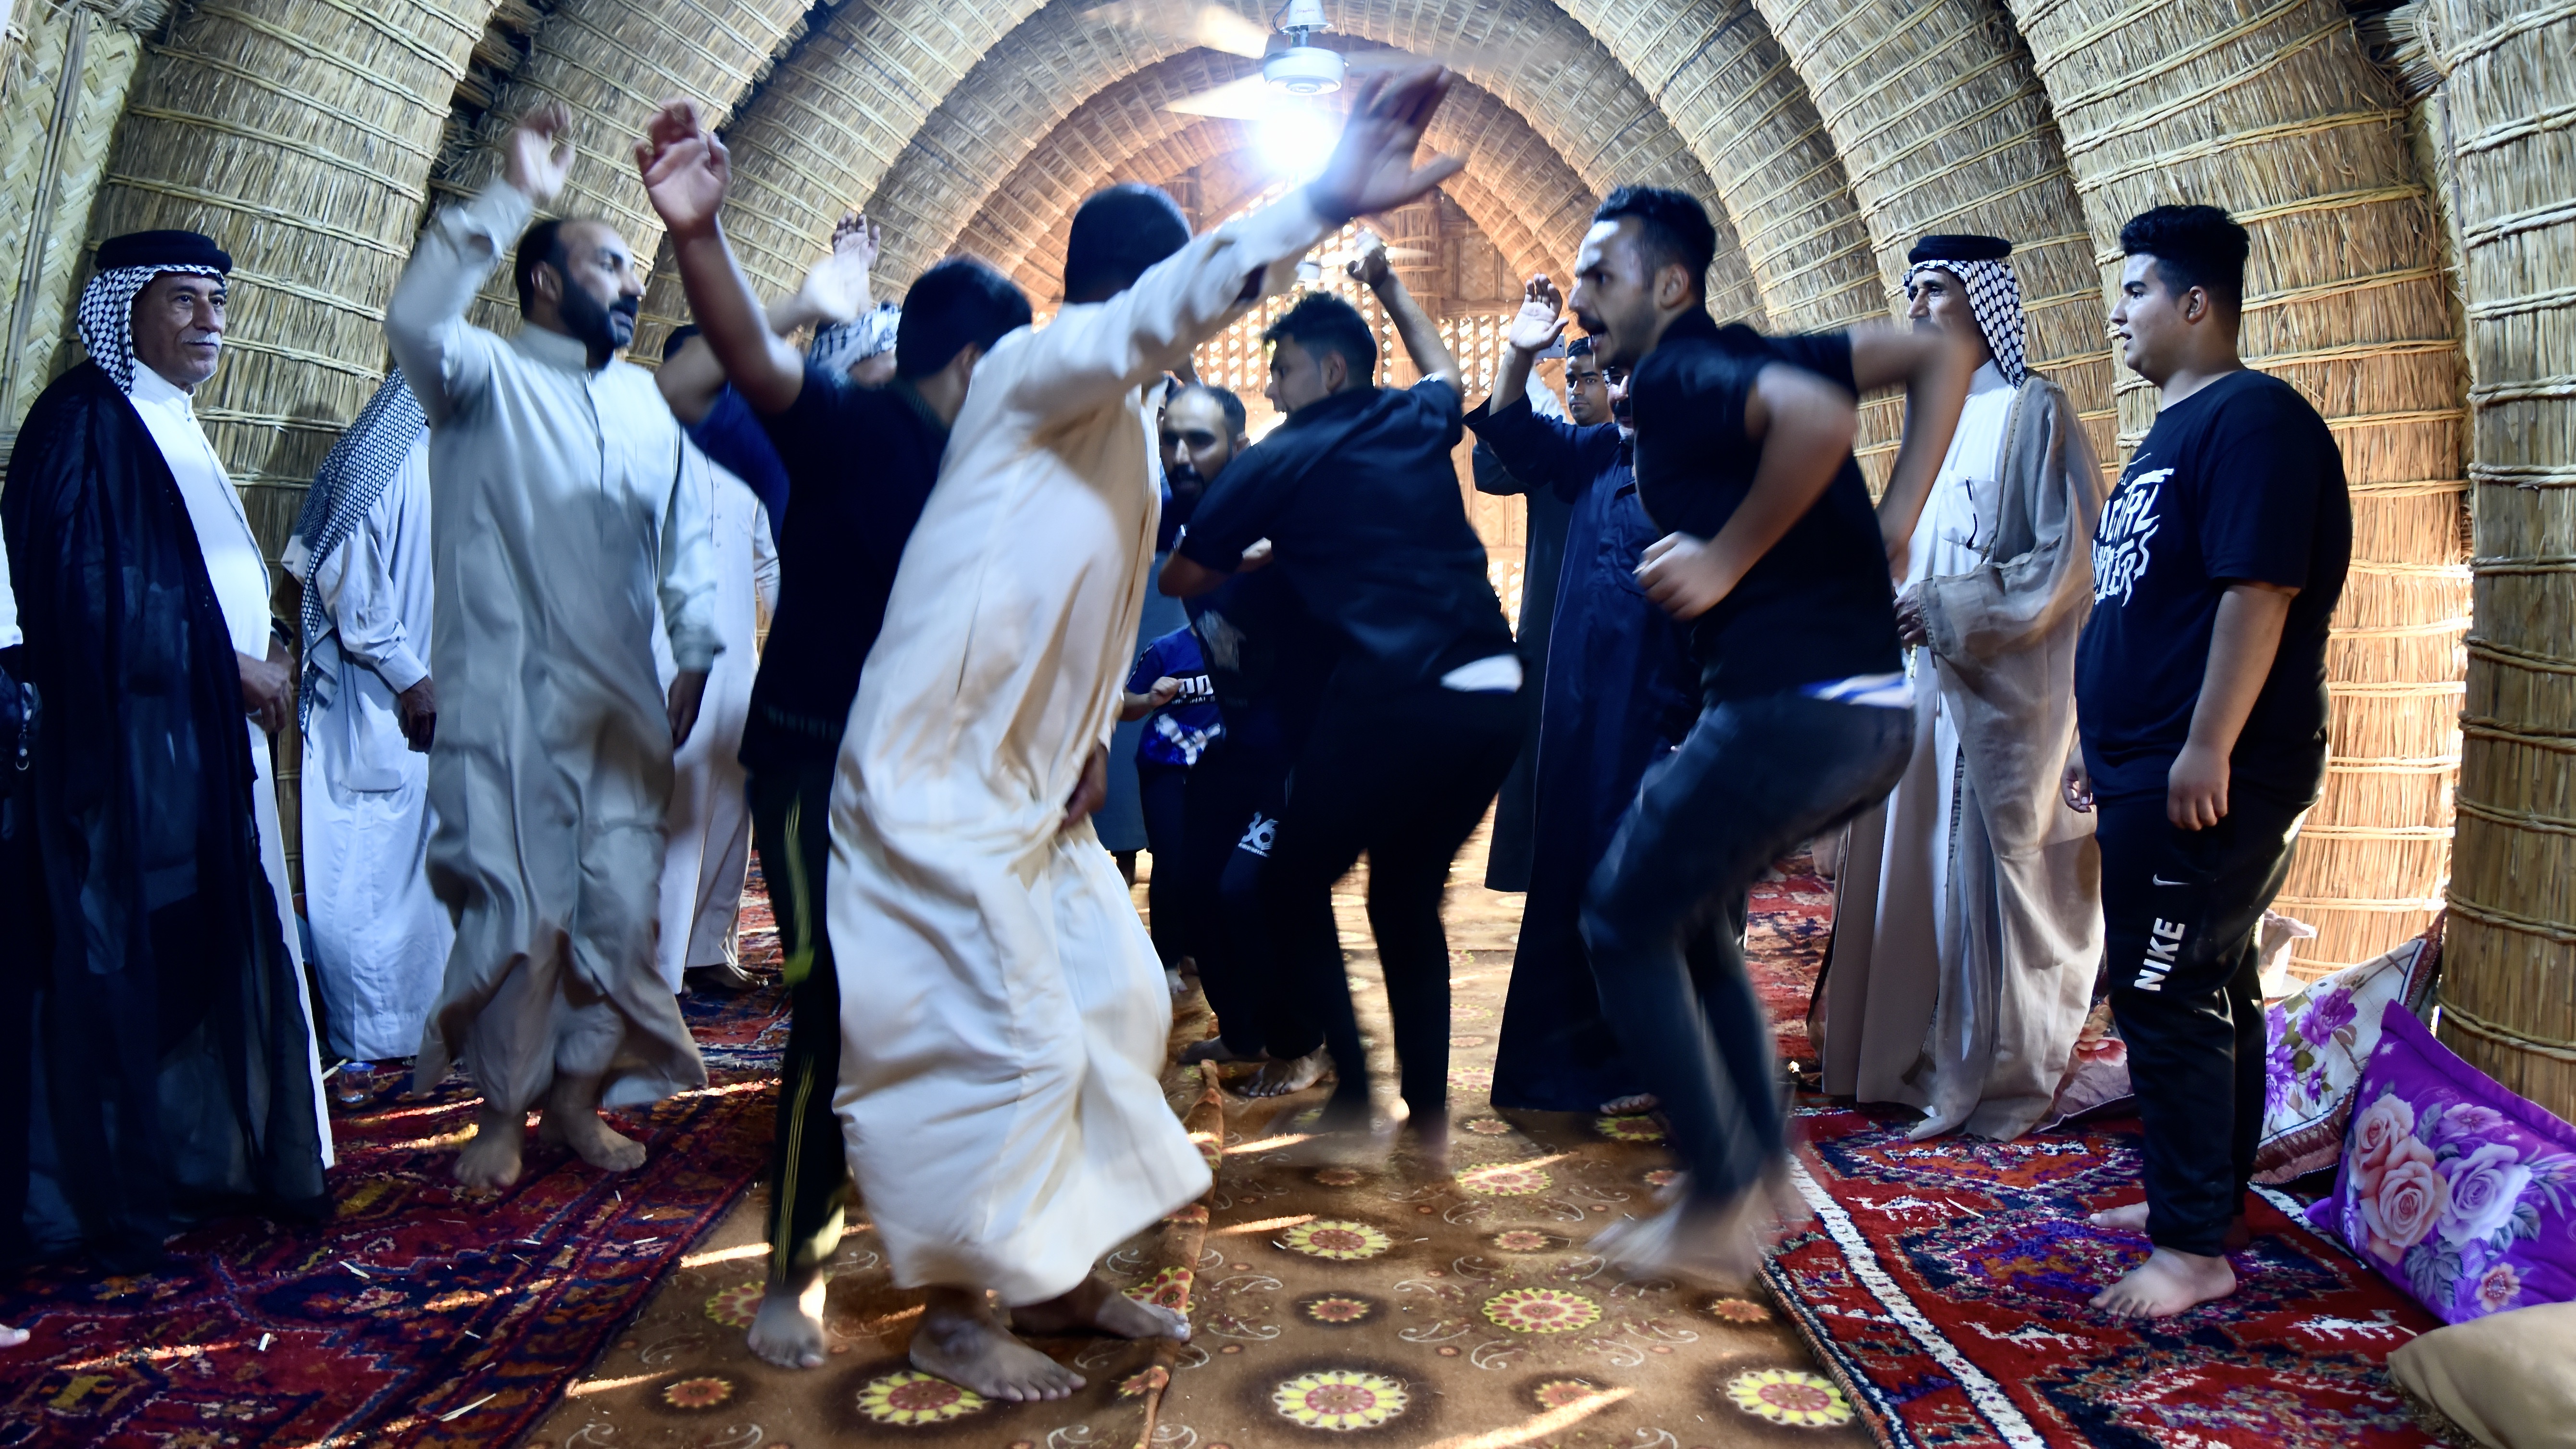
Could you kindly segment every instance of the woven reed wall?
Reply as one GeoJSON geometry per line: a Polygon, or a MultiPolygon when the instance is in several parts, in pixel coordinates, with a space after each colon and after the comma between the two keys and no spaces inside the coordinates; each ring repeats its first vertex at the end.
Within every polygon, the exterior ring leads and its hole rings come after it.
{"type": "MultiPolygon", "coordinates": [[[[552,214],[603,216],[618,228],[644,269],[656,255],[663,231],[636,174],[631,148],[660,102],[675,96],[700,100],[719,124],[802,23],[810,0],[566,0],[545,15],[530,51],[480,125],[461,138],[466,149],[441,158],[441,190],[471,192],[498,169],[500,144],[519,116],[540,99],[560,99],[573,111],[578,158],[552,214]]],[[[496,269],[471,314],[476,323],[506,333],[517,328],[517,300],[508,265],[496,269]]],[[[658,356],[658,336],[638,339],[638,356],[658,356]]]]}
{"type": "MultiPolygon", "coordinates": [[[[2116,233],[2125,218],[2160,202],[2200,201],[2228,208],[2254,234],[2242,341],[2246,360],[2297,385],[2326,417],[2344,453],[2355,518],[2354,565],[2329,645],[2332,759],[2324,796],[2306,825],[2278,908],[2321,928],[2296,959],[2307,975],[2374,955],[2424,927],[2446,879],[2468,589],[2459,522],[2464,437],[2454,313],[2441,275],[2438,231],[2408,148],[2403,109],[2389,81],[2363,56],[2346,13],[2328,0],[2202,0],[2187,9],[2099,0],[2017,0],[2016,12],[2052,101],[2109,292],[2118,272],[2116,233]]],[[[2118,392],[2124,450],[2152,424],[2154,392],[2130,375],[2118,392]]]]}
{"type": "MultiPolygon", "coordinates": [[[[1035,7],[1031,0],[975,5],[899,0],[878,4],[852,2],[816,16],[811,33],[788,53],[727,129],[735,180],[726,218],[728,238],[755,284],[768,291],[789,290],[823,253],[840,209],[866,201],[922,122],[986,51],[1035,7]]],[[[660,338],[687,314],[684,294],[666,252],[657,256],[639,327],[636,355],[658,357],[660,338]]]]}
{"type": "Polygon", "coordinates": [[[0,358],[0,438],[13,442],[18,423],[47,381],[82,355],[75,347],[65,352],[70,303],[86,273],[80,240],[106,166],[112,135],[143,52],[140,32],[166,20],[165,7],[70,5],[58,9],[23,5],[17,21],[26,39],[8,55],[5,92],[0,92],[0,300],[0,328],[12,329],[0,358]]]}
{"type": "Polygon", "coordinates": [[[2481,0],[2430,0],[2426,38],[2443,81],[2452,201],[2464,260],[2475,494],[2475,598],[2440,1034],[2467,1059],[2558,1114],[2576,1119],[2576,133],[2576,7],[2481,0]]]}
{"type": "MultiPolygon", "coordinates": [[[[1569,0],[1568,7],[1646,87],[1716,182],[1714,192],[1739,234],[1768,325],[1783,330],[1823,329],[1890,315],[1889,300],[1844,167],[1807,88],[1764,20],[1747,0],[1689,0],[1673,5],[1625,5],[1613,0],[1569,0]]],[[[1874,487],[1883,483],[1902,427],[1901,405],[1891,398],[1864,405],[1859,450],[1874,487]]]]}
{"type": "Polygon", "coordinates": [[[2108,468],[2115,442],[2114,359],[2105,339],[2103,298],[2093,244],[2032,58],[2005,15],[1987,0],[1755,0],[1819,107],[1819,118],[1844,163],[1889,296],[1900,309],[1907,251],[1924,234],[1965,231],[2009,238],[2023,292],[2030,362],[2067,390],[2108,468]]]}

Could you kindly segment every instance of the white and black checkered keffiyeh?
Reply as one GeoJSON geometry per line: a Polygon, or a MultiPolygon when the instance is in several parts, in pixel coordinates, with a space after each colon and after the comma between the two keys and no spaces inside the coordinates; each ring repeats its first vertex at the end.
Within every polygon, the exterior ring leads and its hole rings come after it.
{"type": "Polygon", "coordinates": [[[1973,316],[1993,355],[1998,370],[2007,383],[2018,388],[2030,374],[2025,347],[2025,318],[2017,276],[2007,260],[1927,260],[1910,266],[1904,284],[1908,297],[1913,295],[1917,278],[1927,271],[1945,271],[1957,276],[1967,291],[1973,316]]]}
{"type": "Polygon", "coordinates": [[[895,349],[902,310],[896,303],[883,303],[849,322],[818,327],[808,351],[808,361],[824,372],[838,378],[859,363],[895,349]]]}
{"type": "Polygon", "coordinates": [[[132,337],[132,309],[135,297],[157,276],[168,273],[222,277],[224,273],[214,267],[197,265],[158,265],[110,269],[93,276],[81,294],[76,321],[85,350],[123,393],[132,393],[136,360],[132,337]]]}
{"type": "Polygon", "coordinates": [[[428,427],[425,413],[400,372],[391,373],[326,455],[309,490],[282,561],[304,586],[300,619],[305,667],[298,708],[308,726],[312,705],[328,693],[321,643],[335,629],[311,583],[314,574],[361,524],[397,477],[416,442],[428,427]]]}

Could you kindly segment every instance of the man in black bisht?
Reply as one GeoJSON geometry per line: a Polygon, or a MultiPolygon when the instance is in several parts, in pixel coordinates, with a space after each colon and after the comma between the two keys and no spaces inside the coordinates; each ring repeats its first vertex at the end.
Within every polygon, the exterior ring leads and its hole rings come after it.
{"type": "Polygon", "coordinates": [[[42,703],[21,801],[32,847],[9,855],[11,920],[0,938],[0,1173],[0,1253],[61,1258],[84,1249],[112,1269],[148,1268],[177,1224],[222,1212],[319,1213],[325,1161],[302,990],[262,861],[244,716],[280,712],[276,662],[240,654],[175,473],[133,397],[147,368],[183,393],[212,372],[228,256],[194,232],[150,232],[104,242],[80,314],[90,357],[44,390],[20,431],[0,509],[24,637],[18,670],[42,703]],[[162,326],[164,311],[199,308],[194,325],[162,326]]]}

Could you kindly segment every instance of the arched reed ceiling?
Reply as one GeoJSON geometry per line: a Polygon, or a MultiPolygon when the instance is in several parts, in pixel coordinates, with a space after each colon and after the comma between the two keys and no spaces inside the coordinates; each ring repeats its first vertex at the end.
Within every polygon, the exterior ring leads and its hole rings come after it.
{"type": "MultiPolygon", "coordinates": [[[[1429,7],[1391,20],[1384,7],[1346,6],[1334,12],[1338,29],[1362,39],[1455,54],[1464,75],[1525,118],[1598,191],[1625,180],[1677,185],[1706,196],[1714,189],[1677,134],[1624,72],[1565,12],[1544,0],[1502,0],[1496,26],[1484,26],[1489,12],[1477,12],[1478,34],[1460,35],[1451,12],[1429,7]],[[1446,26],[1417,23],[1423,17],[1451,16],[1446,26]]],[[[981,206],[985,195],[970,179],[1003,177],[1090,94],[1178,49],[1181,43],[1105,24],[1064,0],[1034,13],[986,57],[941,105],[873,193],[871,212],[903,213],[909,237],[954,236],[981,206]],[[974,157],[995,157],[998,164],[966,165],[974,157]]],[[[900,284],[937,253],[890,254],[885,264],[889,278],[900,284]]],[[[1721,260],[1718,289],[1734,297],[1730,281],[1741,274],[1721,260]]]]}
{"type": "Polygon", "coordinates": [[[2029,321],[2031,360],[2058,379],[2091,422],[2097,452],[2110,461],[2115,425],[2112,397],[2114,361],[2105,341],[2103,293],[2095,249],[2032,58],[2005,14],[1989,0],[1755,0],[1815,100],[1822,125],[1842,159],[1889,294],[1900,292],[1906,253],[1917,236],[1940,232],[1979,232],[2011,239],[2029,321]]]}
{"type": "Polygon", "coordinates": [[[317,461],[379,381],[386,356],[381,308],[408,252],[451,97],[490,7],[482,1],[209,0],[186,9],[161,44],[147,47],[89,224],[89,243],[134,230],[181,227],[210,234],[235,257],[224,365],[197,397],[195,411],[238,484],[265,547],[280,547],[317,461]]]}
{"type": "MultiPolygon", "coordinates": [[[[805,16],[811,0],[566,0],[546,15],[529,53],[487,115],[478,148],[456,166],[456,182],[477,186],[499,165],[495,145],[529,106],[548,97],[566,102],[575,117],[576,160],[555,214],[604,216],[617,226],[641,262],[656,255],[663,231],[636,174],[631,147],[660,103],[677,95],[704,102],[719,124],[805,16]]],[[[516,314],[515,294],[505,268],[485,287],[478,321],[507,330],[516,314]]]]}
{"type": "MultiPolygon", "coordinates": [[[[2400,97],[2362,52],[2346,12],[2331,0],[2212,0],[2186,7],[2121,5],[2115,0],[2018,0],[2016,10],[2056,118],[2106,277],[2116,276],[2118,228],[2127,217],[2158,203],[2192,201],[2226,207],[2253,233],[2243,338],[2247,361],[2300,387],[2322,410],[2341,445],[2354,495],[2355,556],[2329,655],[2334,759],[2323,799],[2308,820],[2280,909],[2321,926],[2315,961],[2364,960],[2423,928],[2447,873],[2452,780],[2460,739],[2447,701],[2459,695],[2469,598],[2458,525],[2464,443],[2458,353],[2434,216],[2411,160],[2400,97]]],[[[2132,440],[2152,422],[2154,393],[2134,375],[2121,381],[2121,423],[2132,440]]]]}
{"type": "MultiPolygon", "coordinates": [[[[975,251],[1014,273],[1037,256],[1044,259],[1042,296],[1052,294],[1069,216],[1088,192],[1116,180],[1162,181],[1194,165],[1150,156],[1169,140],[1186,137],[1205,157],[1238,150],[1251,138],[1247,125],[1161,109],[1165,100],[1231,77],[1250,64],[1193,50],[1138,72],[1086,100],[993,189],[973,218],[948,248],[975,251]]],[[[1597,197],[1529,125],[1481,88],[1462,81],[1444,106],[1425,144],[1465,159],[1487,199],[1477,218],[1517,270],[1562,270],[1575,254],[1597,197]]]]}

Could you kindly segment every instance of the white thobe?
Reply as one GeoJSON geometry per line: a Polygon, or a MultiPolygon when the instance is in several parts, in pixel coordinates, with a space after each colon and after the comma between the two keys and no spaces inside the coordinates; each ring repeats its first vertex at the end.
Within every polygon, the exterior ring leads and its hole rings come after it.
{"type": "Polygon", "coordinates": [[[525,196],[498,180],[465,205],[444,210],[425,232],[386,310],[391,350],[430,420],[437,609],[431,655],[442,707],[430,768],[432,886],[456,916],[459,932],[422,1043],[414,1081],[433,1086],[461,1055],[491,1108],[508,1112],[534,1105],[557,1075],[605,1075],[605,1105],[644,1103],[705,1082],[704,1068],[672,996],[653,971],[652,934],[674,755],[651,643],[658,595],[673,655],[684,670],[707,670],[719,651],[706,505],[681,461],[681,433],[645,371],[619,360],[592,368],[581,341],[530,326],[507,340],[465,322],[464,309],[532,216],[525,196]]]}
{"type": "Polygon", "coordinates": [[[455,936],[453,922],[428,885],[427,852],[434,819],[428,805],[428,756],[410,749],[396,697],[431,675],[424,658],[433,629],[433,559],[427,434],[422,435],[362,522],[310,570],[310,585],[332,627],[307,663],[322,672],[307,718],[301,798],[307,915],[334,1050],[362,1062],[415,1055],[455,936]]]}
{"type": "MultiPolygon", "coordinates": [[[[744,770],[738,758],[753,682],[759,621],[776,606],[778,563],[765,510],[746,483],[684,442],[684,466],[698,475],[708,512],[716,579],[715,623],[723,648],[708,676],[696,728],[675,756],[665,858],[659,892],[656,962],[658,973],[675,993],[682,989],[687,969],[735,962],[735,928],[749,857],[750,825],[744,770]]],[[[667,646],[657,634],[657,671],[666,690],[678,670],[667,646]]]]}
{"type": "Polygon", "coordinates": [[[989,1288],[1013,1305],[1047,1300],[1079,1285],[1103,1251],[1205,1191],[1209,1172],[1159,1091],[1172,1007],[1156,955],[1115,867],[1087,821],[1065,828],[1064,808],[1093,750],[1109,742],[1138,622],[1160,507],[1152,482],[1154,411],[1144,391],[1257,297],[1285,286],[1296,258],[1332,231],[1299,194],[1193,241],[1109,302],[1066,306],[1047,327],[1008,335],[979,364],[934,487],[908,545],[845,732],[832,801],[828,925],[842,978],[843,1076],[835,1101],[855,1175],[900,1284],[989,1288]]]}
{"type": "Polygon", "coordinates": [[[15,647],[23,642],[5,548],[0,548],[0,650],[15,647]]]}
{"type": "MultiPolygon", "coordinates": [[[[1944,704],[1936,658],[1929,648],[1907,651],[1916,719],[1914,746],[1905,773],[1884,805],[1884,845],[1874,904],[1875,927],[1869,971],[1868,1038],[1863,1050],[1887,1063],[1876,1080],[1898,1082],[1869,1095],[1918,1107],[1932,1107],[1932,1057],[1924,1042],[1941,982],[1965,952],[1964,921],[1952,883],[1962,769],[1958,729],[1944,704]]],[[[1995,530],[2003,451],[2016,390],[1990,361],[1976,371],[1956,431],[1912,534],[1904,587],[1976,569],[1995,530]]],[[[1972,1096],[1954,1115],[1936,1112],[1921,1128],[1927,1134],[1954,1129],[1976,1105],[1972,1096]]],[[[1869,838],[1865,823],[1855,838],[1869,838]]]]}
{"type": "MultiPolygon", "coordinates": [[[[235,652],[264,660],[273,638],[269,571],[237,492],[195,418],[189,395],[138,361],[129,398],[168,465],[182,497],[235,652]]],[[[269,737],[255,721],[245,718],[246,745],[254,766],[254,808],[262,868],[275,898],[284,946],[301,980],[304,956],[283,851],[282,821],[277,802],[269,737]]],[[[299,989],[295,994],[304,1017],[314,1105],[325,1167],[335,1161],[308,995],[299,989]]]]}

